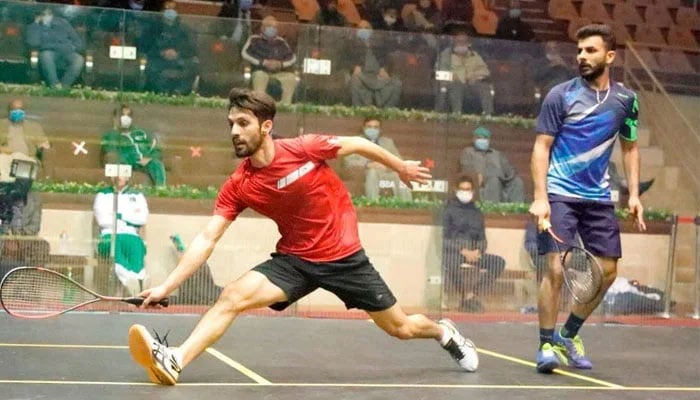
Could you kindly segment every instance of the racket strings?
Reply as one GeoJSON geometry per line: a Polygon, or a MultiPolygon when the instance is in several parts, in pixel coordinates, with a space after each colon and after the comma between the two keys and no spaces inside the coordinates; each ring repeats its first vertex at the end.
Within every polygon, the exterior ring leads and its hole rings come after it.
{"type": "Polygon", "coordinates": [[[592,260],[590,255],[577,248],[571,248],[566,254],[564,258],[564,277],[572,294],[579,302],[586,303],[593,299],[597,294],[599,290],[599,283],[601,279],[595,260],[592,260]]]}
{"type": "Polygon", "coordinates": [[[73,282],[59,275],[47,270],[37,269],[18,269],[7,275],[0,290],[0,298],[8,312],[17,315],[36,315],[57,313],[95,299],[95,296],[81,288],[73,282]]]}

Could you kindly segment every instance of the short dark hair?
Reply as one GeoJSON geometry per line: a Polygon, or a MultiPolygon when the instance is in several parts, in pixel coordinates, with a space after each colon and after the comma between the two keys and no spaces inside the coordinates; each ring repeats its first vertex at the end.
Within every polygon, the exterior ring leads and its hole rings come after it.
{"type": "Polygon", "coordinates": [[[369,115],[367,116],[366,116],[363,122],[363,125],[370,121],[378,121],[380,124],[381,126],[382,122],[381,118],[377,115],[369,115]]]}
{"type": "Polygon", "coordinates": [[[616,46],[616,40],[614,34],[612,30],[609,26],[602,24],[590,24],[584,26],[580,28],[576,31],[575,38],[579,41],[594,36],[600,36],[605,44],[608,51],[609,50],[615,50],[616,46]]]}
{"type": "Polygon", "coordinates": [[[133,116],[133,109],[127,104],[121,104],[120,106],[114,109],[113,114],[115,117],[119,117],[124,114],[123,113],[124,110],[127,109],[131,111],[131,115],[133,116]]]}
{"type": "Polygon", "coordinates": [[[267,120],[273,120],[276,113],[276,107],[274,99],[263,91],[255,91],[244,88],[233,88],[229,94],[229,110],[234,107],[238,109],[247,110],[253,113],[258,120],[259,124],[267,120]]]}

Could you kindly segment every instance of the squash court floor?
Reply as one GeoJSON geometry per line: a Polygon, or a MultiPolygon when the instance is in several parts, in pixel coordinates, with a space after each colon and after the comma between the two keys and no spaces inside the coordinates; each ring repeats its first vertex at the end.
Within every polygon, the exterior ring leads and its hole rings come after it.
{"type": "Polygon", "coordinates": [[[184,370],[176,387],[151,385],[144,371],[132,361],[126,346],[128,327],[134,323],[140,323],[163,334],[168,331],[170,345],[179,345],[200,317],[193,315],[134,313],[74,313],[47,320],[19,320],[0,312],[0,399],[104,400],[111,399],[285,399],[432,399],[561,399],[574,400],[613,399],[700,399],[700,329],[696,327],[628,326],[586,325],[581,332],[595,369],[588,371],[565,369],[550,375],[536,374],[533,361],[538,341],[537,326],[532,323],[457,322],[462,332],[476,343],[480,352],[480,367],[476,373],[463,373],[434,340],[399,341],[386,335],[367,320],[351,320],[250,316],[240,317],[222,339],[184,370]]]}

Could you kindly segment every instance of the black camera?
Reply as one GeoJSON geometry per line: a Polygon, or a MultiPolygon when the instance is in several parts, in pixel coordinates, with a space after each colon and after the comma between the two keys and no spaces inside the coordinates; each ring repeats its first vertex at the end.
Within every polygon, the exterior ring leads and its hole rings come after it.
{"type": "Polygon", "coordinates": [[[26,204],[26,199],[37,173],[37,165],[34,161],[15,159],[12,162],[9,176],[16,179],[12,182],[0,182],[0,226],[4,226],[9,224],[13,217],[13,209],[19,204],[23,205],[26,204]]]}

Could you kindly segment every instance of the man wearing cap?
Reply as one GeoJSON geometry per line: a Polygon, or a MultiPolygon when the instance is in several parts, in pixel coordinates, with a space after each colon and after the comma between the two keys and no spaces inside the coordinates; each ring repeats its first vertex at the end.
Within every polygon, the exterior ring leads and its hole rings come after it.
{"type": "Polygon", "coordinates": [[[481,125],[473,133],[473,146],[465,148],[461,153],[460,160],[462,172],[475,171],[479,174],[481,184],[480,197],[482,201],[501,202],[524,202],[524,188],[522,179],[518,175],[515,169],[504,154],[490,146],[491,130],[481,125]]]}

